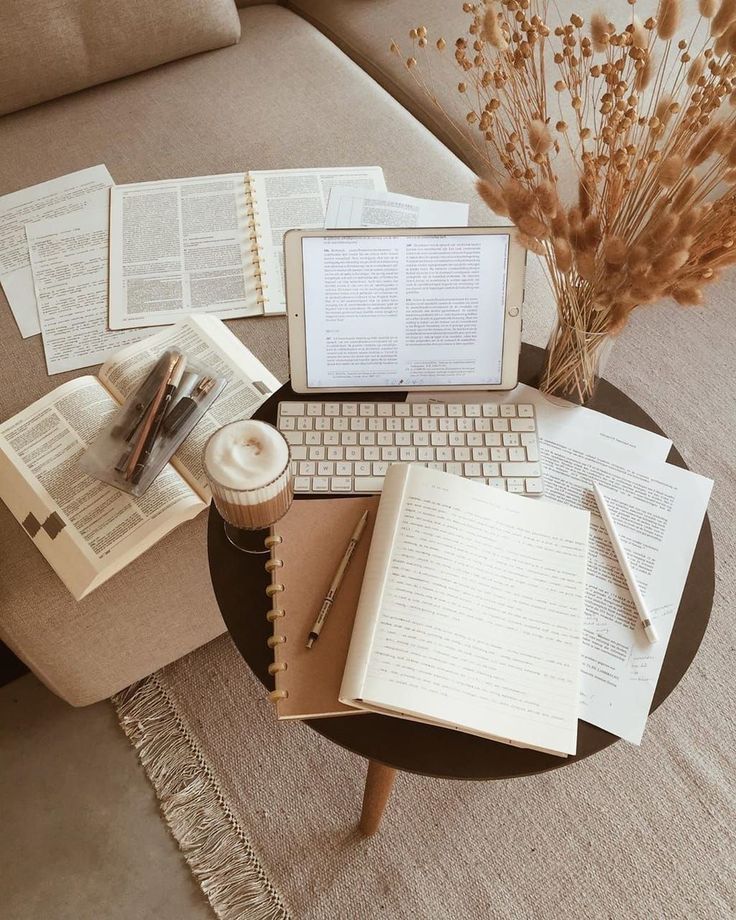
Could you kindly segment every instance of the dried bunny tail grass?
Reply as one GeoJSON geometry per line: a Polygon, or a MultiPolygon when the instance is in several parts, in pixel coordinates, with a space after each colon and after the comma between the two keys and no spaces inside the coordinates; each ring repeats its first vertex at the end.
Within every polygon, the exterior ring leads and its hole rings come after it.
{"type": "Polygon", "coordinates": [[[698,181],[694,175],[689,175],[681,184],[674,196],[671,202],[672,208],[676,211],[680,211],[684,208],[695,189],[698,181]]]}
{"type": "Polygon", "coordinates": [[[611,335],[618,335],[626,325],[630,314],[632,310],[632,305],[620,301],[613,304],[609,313],[610,318],[607,328],[607,332],[611,335]]]}
{"type": "Polygon", "coordinates": [[[542,221],[528,213],[524,213],[515,221],[517,226],[521,232],[531,237],[538,239],[544,239],[548,234],[548,230],[546,226],[542,221]]]}
{"type": "Polygon", "coordinates": [[[694,286],[686,286],[674,286],[669,292],[673,299],[679,304],[683,306],[701,306],[704,300],[702,290],[694,286]]]}
{"type": "Polygon", "coordinates": [[[632,19],[631,28],[631,43],[633,47],[646,50],[648,45],[648,34],[643,24],[638,16],[634,15],[632,19]]]}
{"type": "Polygon", "coordinates": [[[581,239],[581,248],[585,250],[595,250],[602,239],[602,232],[600,222],[596,215],[590,214],[583,223],[581,239]]]}
{"type": "Polygon", "coordinates": [[[546,251],[542,243],[537,239],[517,230],[515,234],[516,241],[525,249],[530,251],[539,256],[544,256],[546,251]]]}
{"type": "Polygon", "coordinates": [[[637,62],[643,65],[635,71],[634,82],[634,88],[639,92],[643,91],[649,84],[654,73],[654,66],[652,52],[647,52],[642,62],[637,62]]]}
{"type": "Polygon", "coordinates": [[[539,206],[542,212],[551,218],[555,217],[559,209],[559,201],[555,187],[549,180],[544,180],[536,187],[536,195],[539,206]]]}
{"type": "Polygon", "coordinates": [[[717,124],[709,127],[705,130],[692,146],[687,155],[687,161],[692,166],[697,166],[703,163],[715,152],[716,146],[723,133],[723,124],[717,124]]]}
{"type": "Polygon", "coordinates": [[[529,123],[528,130],[528,135],[531,149],[534,154],[543,154],[547,152],[552,144],[552,138],[546,125],[541,119],[534,119],[529,123]]]}
{"type": "Polygon", "coordinates": [[[559,238],[567,238],[569,234],[569,225],[567,215],[563,207],[559,207],[557,213],[551,218],[550,223],[553,235],[559,238]]]}
{"type": "Polygon", "coordinates": [[[591,15],[590,25],[591,37],[594,51],[601,53],[605,51],[609,43],[608,23],[607,19],[602,12],[596,11],[591,15]]]}
{"type": "Polygon", "coordinates": [[[718,36],[722,34],[736,17],[736,0],[722,0],[720,7],[711,22],[711,27],[710,32],[712,36],[718,36]]]}
{"type": "Polygon", "coordinates": [[[659,255],[655,260],[653,264],[653,270],[654,274],[662,278],[666,278],[671,276],[686,264],[689,258],[689,249],[682,248],[659,255]]]}
{"type": "Polygon", "coordinates": [[[613,236],[605,242],[603,251],[605,263],[609,266],[620,266],[626,261],[627,253],[627,247],[625,241],[619,237],[613,236]]]}
{"type": "Polygon", "coordinates": [[[688,70],[686,80],[688,86],[694,86],[703,73],[706,60],[703,52],[693,59],[688,70]]]}
{"type": "Polygon", "coordinates": [[[596,268],[595,256],[590,252],[577,252],[575,258],[577,271],[581,278],[591,284],[595,278],[596,268]]]}
{"type": "Polygon", "coordinates": [[[520,219],[527,215],[534,209],[535,203],[534,195],[529,191],[521,186],[519,182],[512,180],[503,187],[503,194],[508,210],[509,215],[515,224],[519,225],[520,219]]]}
{"type": "Polygon", "coordinates": [[[678,28],[681,17],[681,0],[660,0],[659,7],[657,13],[657,33],[660,38],[664,40],[670,40],[675,34],[678,28]]]}
{"type": "Polygon", "coordinates": [[[561,273],[566,274],[572,269],[572,250],[567,240],[563,237],[555,237],[552,241],[553,249],[557,268],[561,273]]]}
{"type": "Polygon", "coordinates": [[[488,8],[483,20],[482,35],[487,42],[501,52],[508,48],[508,41],[505,35],[498,18],[498,11],[494,3],[491,3],[488,8]]]}
{"type": "Polygon", "coordinates": [[[669,155],[661,162],[657,174],[657,178],[660,184],[666,187],[672,187],[677,181],[682,173],[683,165],[682,157],[676,154],[669,155]]]}
{"type": "Polygon", "coordinates": [[[664,125],[666,125],[670,119],[673,113],[671,108],[674,101],[672,94],[662,94],[659,99],[656,106],[655,113],[656,118],[664,125]]]}
{"type": "Polygon", "coordinates": [[[716,11],[718,6],[717,0],[698,0],[698,7],[700,15],[708,19],[712,18],[716,11]]]}
{"type": "Polygon", "coordinates": [[[476,189],[484,202],[493,212],[500,216],[509,216],[509,210],[500,187],[484,179],[478,179],[476,183],[476,189]]]}
{"type": "MultiPolygon", "coordinates": [[[[594,180],[589,176],[585,176],[579,180],[578,193],[579,210],[581,215],[581,219],[587,217],[592,208],[594,191],[594,180]]],[[[572,212],[569,216],[572,224],[572,212]]]]}

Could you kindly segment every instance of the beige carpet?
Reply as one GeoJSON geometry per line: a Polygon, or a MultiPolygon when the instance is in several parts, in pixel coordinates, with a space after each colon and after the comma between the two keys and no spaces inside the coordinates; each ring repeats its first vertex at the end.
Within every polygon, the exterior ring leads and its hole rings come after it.
{"type": "MultiPolygon", "coordinates": [[[[641,749],[620,742],[591,759],[539,777],[485,784],[400,776],[378,837],[366,840],[356,834],[365,765],[300,723],[278,724],[264,693],[226,636],[170,666],[117,699],[122,724],[138,748],[168,820],[194,872],[220,917],[230,920],[292,917],[296,920],[358,920],[418,918],[422,920],[602,918],[723,918],[734,914],[736,722],[733,687],[736,591],[736,519],[733,508],[736,468],[735,340],[733,318],[734,282],[714,286],[706,310],[679,310],[664,306],[642,309],[615,349],[606,375],[635,399],[669,432],[692,468],[717,480],[709,509],[716,549],[717,580],[713,614],[701,650],[680,685],[650,720],[641,749]]],[[[549,301],[532,264],[528,286],[527,339],[543,342],[547,324],[538,304],[549,301]]]]}

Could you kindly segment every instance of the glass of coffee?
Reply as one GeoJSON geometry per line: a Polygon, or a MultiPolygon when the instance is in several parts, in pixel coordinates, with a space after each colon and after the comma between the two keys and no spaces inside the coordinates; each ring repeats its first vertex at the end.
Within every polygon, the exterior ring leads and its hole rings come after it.
{"type": "Polygon", "coordinates": [[[264,531],[286,514],[293,498],[289,445],[281,433],[273,426],[267,423],[246,418],[226,425],[209,438],[204,451],[204,465],[216,507],[224,521],[225,532],[230,542],[240,550],[252,553],[267,553],[264,543],[264,531]]]}

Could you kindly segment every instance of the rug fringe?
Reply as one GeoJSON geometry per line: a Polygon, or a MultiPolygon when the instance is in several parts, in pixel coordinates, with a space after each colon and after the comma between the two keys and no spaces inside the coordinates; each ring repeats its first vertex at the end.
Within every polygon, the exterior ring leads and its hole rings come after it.
{"type": "Polygon", "coordinates": [[[198,882],[220,920],[288,920],[289,915],[281,898],[267,876],[244,831],[228,806],[221,790],[199,747],[188,731],[164,685],[155,673],[111,698],[121,725],[133,745],[157,793],[165,819],[198,882]]]}

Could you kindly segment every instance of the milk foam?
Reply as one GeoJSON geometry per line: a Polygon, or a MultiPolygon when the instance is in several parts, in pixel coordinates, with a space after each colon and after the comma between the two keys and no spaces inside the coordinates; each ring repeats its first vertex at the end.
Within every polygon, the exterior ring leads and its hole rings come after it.
{"type": "Polygon", "coordinates": [[[248,419],[229,424],[213,435],[208,442],[205,454],[205,462],[208,472],[224,487],[237,490],[261,488],[276,478],[288,464],[289,458],[288,447],[282,435],[274,428],[258,421],[248,419]]]}

